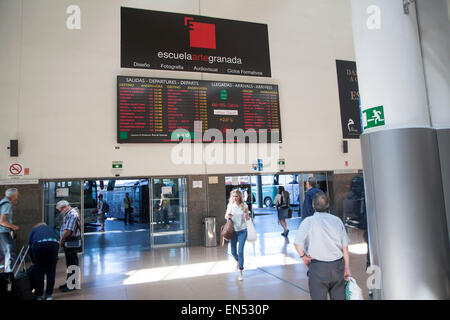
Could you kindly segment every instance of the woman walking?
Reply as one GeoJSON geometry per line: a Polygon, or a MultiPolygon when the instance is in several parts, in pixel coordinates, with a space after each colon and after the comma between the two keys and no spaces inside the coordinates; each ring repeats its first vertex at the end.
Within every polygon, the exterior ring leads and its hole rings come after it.
{"type": "Polygon", "coordinates": [[[231,192],[230,197],[225,216],[225,219],[231,219],[233,223],[234,232],[230,242],[231,248],[231,252],[233,256],[236,261],[236,270],[239,269],[239,275],[238,280],[243,281],[244,258],[244,248],[247,237],[247,224],[246,220],[250,220],[249,212],[248,207],[244,201],[243,196],[241,190],[236,189],[231,192]],[[239,247],[237,251],[237,245],[239,242],[239,247]]]}
{"type": "Polygon", "coordinates": [[[278,213],[278,219],[280,223],[284,230],[284,232],[280,234],[285,237],[287,237],[289,232],[288,227],[287,229],[286,219],[289,218],[289,209],[290,199],[289,192],[285,191],[284,187],[279,185],[278,189],[278,193],[275,198],[274,203],[276,205],[278,213]]]}

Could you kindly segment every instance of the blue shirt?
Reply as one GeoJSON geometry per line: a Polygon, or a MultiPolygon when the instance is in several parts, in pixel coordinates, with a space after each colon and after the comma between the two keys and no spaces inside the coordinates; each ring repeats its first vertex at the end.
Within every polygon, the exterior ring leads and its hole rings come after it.
{"type": "Polygon", "coordinates": [[[313,187],[307,191],[305,195],[305,199],[303,203],[301,216],[302,220],[314,214],[314,210],[312,207],[312,202],[313,198],[317,193],[322,191],[318,188],[313,187]]]}
{"type": "MultiPolygon", "coordinates": [[[[0,214],[7,215],[7,220],[11,225],[12,223],[12,214],[13,216],[12,208],[12,204],[10,200],[6,197],[4,197],[0,202],[0,214]]],[[[13,231],[9,228],[0,225],[0,232],[10,232],[13,231]]]]}
{"type": "Polygon", "coordinates": [[[47,225],[42,225],[32,229],[29,235],[29,239],[28,242],[30,246],[32,246],[37,243],[48,242],[54,242],[58,243],[57,235],[53,229],[47,225]]]}

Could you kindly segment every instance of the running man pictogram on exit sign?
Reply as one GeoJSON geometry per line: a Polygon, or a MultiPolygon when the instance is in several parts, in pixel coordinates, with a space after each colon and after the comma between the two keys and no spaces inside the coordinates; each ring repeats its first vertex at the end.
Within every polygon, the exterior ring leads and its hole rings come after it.
{"type": "Polygon", "coordinates": [[[383,105],[371,108],[362,111],[363,115],[363,128],[366,129],[372,128],[385,125],[384,110],[383,105]]]}

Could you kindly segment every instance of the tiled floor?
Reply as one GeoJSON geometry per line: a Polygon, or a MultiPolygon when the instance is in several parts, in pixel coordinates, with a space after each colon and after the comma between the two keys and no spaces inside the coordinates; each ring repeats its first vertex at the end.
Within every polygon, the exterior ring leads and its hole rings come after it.
{"type": "MultiPolygon", "coordinates": [[[[310,300],[305,266],[295,251],[293,243],[300,220],[296,217],[287,221],[291,231],[287,240],[280,235],[282,230],[278,223],[274,214],[255,217],[255,226],[258,233],[258,240],[254,243],[247,243],[245,249],[245,277],[243,282],[237,280],[238,273],[233,271],[233,259],[227,251],[228,247],[186,247],[153,249],[133,243],[128,246],[97,246],[90,249],[80,259],[82,267],[82,290],[62,294],[56,289],[53,299],[259,299],[281,299],[310,300]]],[[[349,229],[352,246],[351,265],[353,274],[367,297],[365,266],[364,245],[357,245],[363,242],[361,230],[349,229]]],[[[62,284],[65,276],[65,262],[62,258],[58,264],[57,285],[62,284]]],[[[104,238],[130,235],[126,233],[112,233],[98,236],[104,238]]],[[[105,240],[100,243],[111,243],[105,240]]],[[[123,243],[121,240],[114,243],[123,243]]]]}

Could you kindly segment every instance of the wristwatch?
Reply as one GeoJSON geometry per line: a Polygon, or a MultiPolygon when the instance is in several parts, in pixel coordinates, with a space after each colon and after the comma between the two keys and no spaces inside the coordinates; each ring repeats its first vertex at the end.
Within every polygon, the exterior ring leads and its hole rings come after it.
{"type": "Polygon", "coordinates": [[[301,256],[300,257],[302,258],[307,254],[305,253],[301,256]]]}

